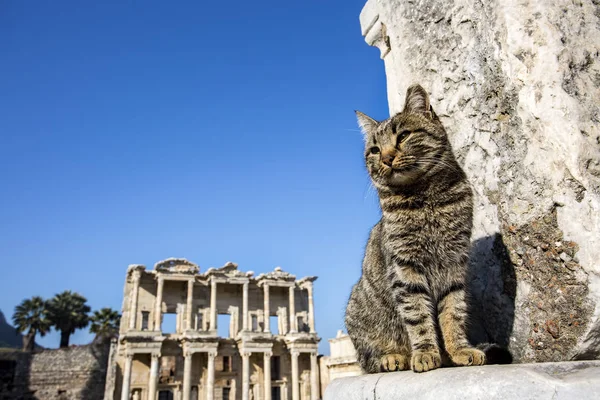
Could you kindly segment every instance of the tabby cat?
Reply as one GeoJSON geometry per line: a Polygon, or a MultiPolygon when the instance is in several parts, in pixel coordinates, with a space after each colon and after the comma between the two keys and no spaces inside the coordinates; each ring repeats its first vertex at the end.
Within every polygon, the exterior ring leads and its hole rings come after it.
{"type": "Polygon", "coordinates": [[[369,175],[378,192],[382,214],[381,220],[372,228],[364,256],[361,278],[353,288],[347,307],[345,321],[348,332],[356,349],[361,367],[365,373],[411,369],[419,373],[440,367],[442,362],[460,366],[485,364],[485,353],[471,345],[466,336],[467,307],[466,284],[473,209],[472,192],[465,174],[456,160],[444,128],[432,108],[426,91],[419,85],[412,85],[407,92],[404,110],[385,121],[379,122],[357,111],[358,122],[365,136],[365,160],[369,175]]]}

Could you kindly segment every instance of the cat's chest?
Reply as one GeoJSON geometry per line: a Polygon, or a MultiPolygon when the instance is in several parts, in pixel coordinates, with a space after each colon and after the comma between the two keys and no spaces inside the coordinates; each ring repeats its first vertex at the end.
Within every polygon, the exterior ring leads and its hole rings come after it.
{"type": "Polygon", "coordinates": [[[393,252],[402,251],[402,249],[416,251],[422,250],[430,253],[435,253],[439,250],[447,249],[453,239],[456,238],[456,228],[461,225],[461,221],[454,216],[450,217],[439,211],[434,208],[423,208],[410,212],[405,212],[389,216],[384,216],[384,222],[382,232],[382,243],[384,247],[393,252]]]}

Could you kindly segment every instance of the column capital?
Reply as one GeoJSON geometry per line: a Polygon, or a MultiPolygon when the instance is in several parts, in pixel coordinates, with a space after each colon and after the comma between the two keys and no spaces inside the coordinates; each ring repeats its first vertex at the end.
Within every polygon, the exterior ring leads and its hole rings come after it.
{"type": "Polygon", "coordinates": [[[133,360],[134,354],[135,353],[127,351],[125,355],[126,358],[128,362],[133,360]]]}
{"type": "Polygon", "coordinates": [[[272,354],[274,353],[265,351],[264,353],[264,357],[271,357],[274,355],[272,354]]]}
{"type": "Polygon", "coordinates": [[[195,352],[193,350],[189,349],[184,349],[183,353],[185,358],[192,356],[195,352]]]}
{"type": "Polygon", "coordinates": [[[240,353],[243,358],[250,357],[252,353],[249,351],[244,351],[240,352],[240,353]]]}
{"type": "Polygon", "coordinates": [[[214,358],[218,355],[218,351],[214,350],[215,351],[208,351],[207,353],[209,358],[214,358]]]}
{"type": "Polygon", "coordinates": [[[298,357],[300,353],[300,351],[296,349],[292,349],[291,351],[290,349],[290,354],[294,357],[298,357]]]}
{"type": "Polygon", "coordinates": [[[154,359],[159,359],[161,357],[161,353],[160,352],[156,353],[158,352],[155,352],[151,353],[151,358],[154,359]]]}
{"type": "Polygon", "coordinates": [[[131,277],[134,283],[135,282],[139,282],[139,281],[141,278],[141,271],[137,270],[135,270],[134,272],[133,270],[131,277]]]}

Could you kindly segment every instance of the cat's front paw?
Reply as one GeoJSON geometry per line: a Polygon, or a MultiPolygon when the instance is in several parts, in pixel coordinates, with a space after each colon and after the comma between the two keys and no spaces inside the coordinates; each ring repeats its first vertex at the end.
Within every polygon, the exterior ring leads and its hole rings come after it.
{"type": "Polygon", "coordinates": [[[411,368],[416,372],[424,372],[438,368],[441,366],[441,358],[440,354],[438,350],[432,350],[428,351],[414,351],[411,360],[411,368]]]}
{"type": "Polygon", "coordinates": [[[455,365],[460,366],[472,366],[484,365],[486,360],[485,353],[482,351],[475,348],[463,348],[453,353],[449,354],[452,361],[455,365]]]}
{"type": "Polygon", "coordinates": [[[381,370],[385,372],[398,371],[406,370],[410,368],[409,361],[409,357],[401,354],[389,354],[381,357],[380,362],[381,366],[381,370]]]}

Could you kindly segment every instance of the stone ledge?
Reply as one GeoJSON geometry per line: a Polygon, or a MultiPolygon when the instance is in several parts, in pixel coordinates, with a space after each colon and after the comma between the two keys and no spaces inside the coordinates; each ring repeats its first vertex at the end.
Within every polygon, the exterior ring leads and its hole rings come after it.
{"type": "Polygon", "coordinates": [[[380,400],[403,399],[437,400],[446,399],[466,400],[475,399],[550,399],[554,400],[567,399],[600,399],[600,361],[577,361],[550,363],[501,365],[494,365],[479,367],[444,368],[420,374],[409,371],[381,374],[376,374],[336,379],[328,385],[323,400],[361,400],[376,399],[380,400]]]}

